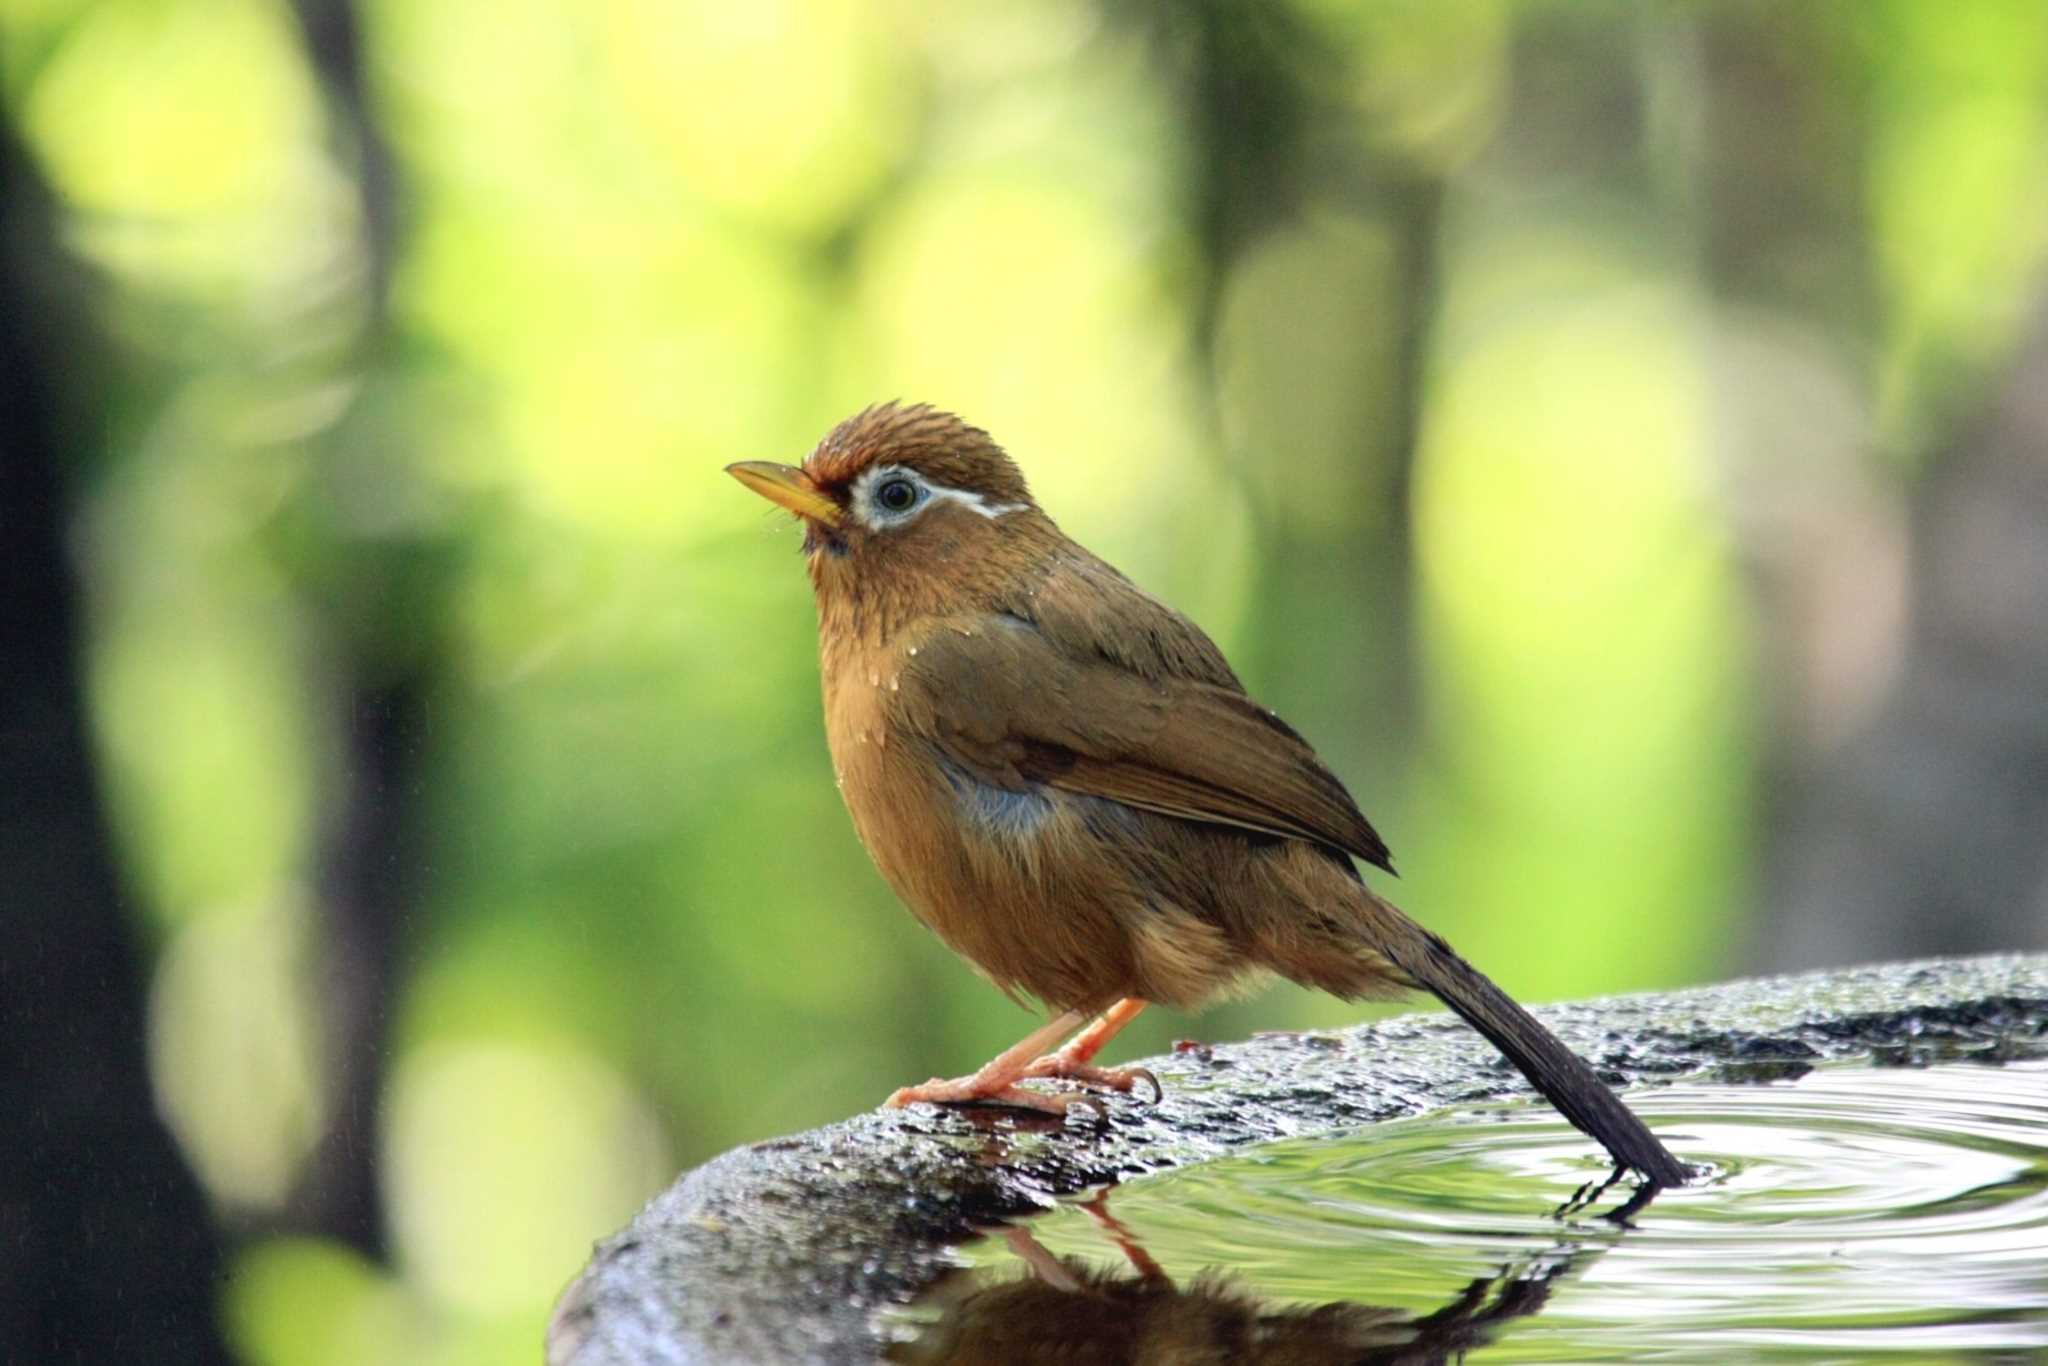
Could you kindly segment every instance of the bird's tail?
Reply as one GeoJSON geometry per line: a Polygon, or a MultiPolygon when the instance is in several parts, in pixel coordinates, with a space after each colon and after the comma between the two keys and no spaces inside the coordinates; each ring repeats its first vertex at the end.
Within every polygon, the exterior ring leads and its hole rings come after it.
{"type": "Polygon", "coordinates": [[[1394,910],[1414,933],[1398,936],[1384,952],[1395,965],[1436,996],[1498,1048],[1573,1125],[1599,1142],[1620,1165],[1631,1168],[1658,1186],[1683,1185],[1689,1178],[1688,1170],[1613,1093],[1583,1061],[1489,979],[1454,952],[1445,941],[1394,910]]]}

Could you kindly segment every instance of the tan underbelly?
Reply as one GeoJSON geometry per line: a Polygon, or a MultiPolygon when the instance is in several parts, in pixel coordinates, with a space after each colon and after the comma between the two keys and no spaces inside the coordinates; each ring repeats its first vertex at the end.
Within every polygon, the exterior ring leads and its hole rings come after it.
{"type": "Polygon", "coordinates": [[[1133,813],[1109,803],[1046,789],[1010,793],[884,754],[875,754],[870,779],[898,798],[894,806],[852,802],[861,835],[883,876],[917,917],[1006,992],[1032,995],[1055,1007],[1096,1011],[1127,995],[1192,1007],[1231,983],[1242,960],[1212,923],[1147,887],[1102,846],[1133,813]],[[916,781],[918,771],[939,774],[936,782],[916,781]]]}

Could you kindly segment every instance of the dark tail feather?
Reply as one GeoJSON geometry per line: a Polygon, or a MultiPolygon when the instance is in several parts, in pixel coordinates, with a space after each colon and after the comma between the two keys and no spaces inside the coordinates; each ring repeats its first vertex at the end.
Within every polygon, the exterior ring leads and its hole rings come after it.
{"type": "Polygon", "coordinates": [[[1688,1171],[1594,1073],[1589,1066],[1487,978],[1457,955],[1442,939],[1416,926],[1417,936],[1388,956],[1494,1044],[1573,1125],[1599,1142],[1621,1166],[1632,1168],[1657,1186],[1682,1186],[1689,1178],[1688,1171]]]}

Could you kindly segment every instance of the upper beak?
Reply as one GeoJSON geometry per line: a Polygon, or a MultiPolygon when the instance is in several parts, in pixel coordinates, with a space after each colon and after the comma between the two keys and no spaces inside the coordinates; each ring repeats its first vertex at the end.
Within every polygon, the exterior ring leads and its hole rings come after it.
{"type": "Polygon", "coordinates": [[[839,505],[819,489],[801,468],[770,462],[748,461],[727,465],[726,471],[752,491],[802,517],[829,527],[837,527],[843,518],[839,505]]]}

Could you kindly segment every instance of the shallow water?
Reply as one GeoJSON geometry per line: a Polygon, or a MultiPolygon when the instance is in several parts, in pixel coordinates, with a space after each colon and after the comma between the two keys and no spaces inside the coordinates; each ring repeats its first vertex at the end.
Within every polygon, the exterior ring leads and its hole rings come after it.
{"type": "Polygon", "coordinates": [[[1636,1090],[1628,1100],[1682,1158],[1711,1168],[1702,1180],[1625,1214],[1623,1187],[1573,1209],[1574,1196],[1607,1173],[1598,1149],[1541,1105],[1509,1103],[1374,1127],[1347,1137],[1276,1144],[1236,1158],[1129,1182],[1092,1204],[1075,1201],[962,1249],[968,1268],[897,1324],[930,1340],[962,1331],[960,1315],[1017,1312],[1020,1344],[1100,1330],[1110,1360],[1164,1342],[1167,1359],[1194,1359],[1196,1334],[1214,1338],[1222,1360],[1315,1360],[1320,1349],[1361,1361],[1465,1353],[1468,1361],[1992,1360],[2048,1360],[2048,1061],[1822,1068],[1792,1080],[1636,1090]],[[1286,1343],[1326,1328],[1333,1335],[1303,1356],[1284,1355],[1286,1343]]]}

